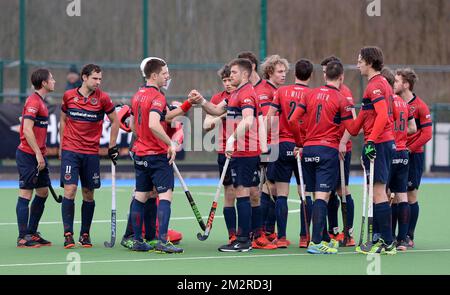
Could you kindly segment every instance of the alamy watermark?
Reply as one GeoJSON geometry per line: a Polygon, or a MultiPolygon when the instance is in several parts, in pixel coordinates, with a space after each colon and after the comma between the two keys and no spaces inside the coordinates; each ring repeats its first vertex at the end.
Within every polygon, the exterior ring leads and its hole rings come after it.
{"type": "Polygon", "coordinates": [[[380,16],[381,16],[381,0],[366,0],[369,1],[369,2],[366,9],[366,12],[369,17],[380,16]]]}
{"type": "Polygon", "coordinates": [[[69,17],[80,16],[81,16],[81,0],[68,0],[69,2],[69,3],[66,8],[66,13],[69,17]]]}
{"type": "Polygon", "coordinates": [[[381,259],[380,254],[369,254],[368,256],[367,254],[366,260],[369,262],[366,269],[366,274],[369,275],[381,275],[381,259]]]}
{"type": "Polygon", "coordinates": [[[81,257],[79,253],[75,252],[70,252],[66,257],[66,261],[68,261],[68,264],[66,268],[66,274],[69,275],[81,275],[81,257]]]}

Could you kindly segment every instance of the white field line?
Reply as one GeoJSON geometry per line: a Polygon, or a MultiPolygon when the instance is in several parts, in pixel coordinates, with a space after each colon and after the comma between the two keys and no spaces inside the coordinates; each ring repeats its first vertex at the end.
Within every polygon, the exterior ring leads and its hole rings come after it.
{"type": "MultiPolygon", "coordinates": [[[[89,264],[112,263],[122,263],[141,262],[160,261],[164,262],[171,261],[189,261],[191,260],[196,261],[203,260],[226,259],[246,259],[255,258],[278,257],[308,256],[313,256],[312,254],[304,253],[289,253],[287,254],[276,254],[254,255],[249,255],[215,256],[185,257],[179,256],[171,258],[159,258],[137,259],[127,259],[109,260],[105,260],[83,261],[77,262],[69,261],[71,262],[63,261],[52,262],[32,263],[1,264],[0,265],[1,268],[17,267],[40,266],[60,265],[75,264],[89,264]]],[[[399,255],[403,255],[411,253],[443,252],[450,252],[450,249],[425,249],[421,250],[409,250],[404,253],[399,253],[399,255]]],[[[335,255],[359,255],[363,258],[363,255],[356,252],[341,252],[335,255]]]]}
{"type": "MultiPolygon", "coordinates": [[[[188,217],[171,217],[170,221],[183,220],[196,220],[196,218],[192,216],[188,217]]],[[[63,221],[48,221],[46,222],[44,221],[39,223],[39,225],[49,225],[56,224],[60,225],[63,221]]],[[[0,223],[0,226],[17,226],[17,222],[8,222],[6,223],[0,223]]],[[[109,219],[105,220],[93,220],[92,223],[109,223],[112,221],[109,219]]],[[[199,192],[195,195],[214,196],[214,193],[200,192],[199,192]]],[[[299,200],[291,199],[293,200],[288,199],[288,202],[295,203],[299,204],[301,202],[299,200]]],[[[301,211],[298,209],[294,210],[290,210],[289,213],[291,214],[298,213],[301,211]]],[[[115,221],[118,222],[127,222],[127,220],[125,219],[119,219],[115,221]]],[[[222,215],[215,215],[215,218],[224,218],[224,216],[222,215]]],[[[74,221],[74,224],[79,224],[82,222],[80,221],[74,221]]],[[[184,192],[176,192],[174,193],[179,193],[184,195],[184,192]]],[[[202,216],[202,218],[207,218],[210,216],[202,216]]]]}

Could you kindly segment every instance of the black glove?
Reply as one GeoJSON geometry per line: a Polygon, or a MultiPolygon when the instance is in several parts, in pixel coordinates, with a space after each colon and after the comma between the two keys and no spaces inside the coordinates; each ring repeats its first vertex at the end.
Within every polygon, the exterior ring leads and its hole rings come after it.
{"type": "Polygon", "coordinates": [[[117,164],[117,160],[119,156],[119,150],[117,146],[117,145],[108,149],[108,155],[111,160],[115,166],[117,164]]]}
{"type": "Polygon", "coordinates": [[[367,158],[372,161],[373,160],[376,158],[376,150],[375,145],[373,141],[368,141],[364,146],[364,153],[367,158]]]}

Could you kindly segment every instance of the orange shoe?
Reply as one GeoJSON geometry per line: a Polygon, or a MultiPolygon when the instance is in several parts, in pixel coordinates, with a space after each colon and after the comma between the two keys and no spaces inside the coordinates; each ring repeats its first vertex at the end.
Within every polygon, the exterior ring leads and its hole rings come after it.
{"type": "Polygon", "coordinates": [[[277,235],[274,231],[273,233],[265,233],[267,239],[271,242],[272,242],[277,239],[277,235]]]}
{"type": "Polygon", "coordinates": [[[286,248],[290,245],[290,241],[288,240],[284,237],[283,237],[279,239],[277,239],[274,243],[276,244],[277,248],[286,248]]]}
{"type": "Polygon", "coordinates": [[[232,244],[237,238],[235,234],[232,234],[229,238],[229,244],[232,244]]]}
{"type": "Polygon", "coordinates": [[[252,248],[255,249],[273,250],[278,248],[277,247],[276,244],[273,243],[267,239],[265,235],[262,235],[252,241],[252,248]]]}
{"type": "Polygon", "coordinates": [[[172,229],[168,229],[168,234],[167,232],[168,240],[173,244],[179,244],[182,239],[183,238],[182,233],[172,229]]]}
{"type": "Polygon", "coordinates": [[[340,248],[341,247],[353,247],[355,246],[355,242],[354,238],[350,236],[351,237],[346,237],[341,241],[339,241],[340,248]]]}
{"type": "Polygon", "coordinates": [[[343,232],[339,232],[341,233],[335,234],[329,233],[330,238],[335,240],[339,242],[342,242],[343,241],[345,236],[343,232]]]}
{"type": "Polygon", "coordinates": [[[306,235],[304,236],[300,236],[299,244],[299,248],[308,248],[309,243],[310,241],[310,237],[306,235]]]}

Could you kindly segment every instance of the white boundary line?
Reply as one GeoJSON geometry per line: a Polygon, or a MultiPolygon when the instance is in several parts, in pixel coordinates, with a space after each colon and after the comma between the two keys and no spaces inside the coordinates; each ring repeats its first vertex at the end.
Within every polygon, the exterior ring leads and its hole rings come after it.
{"type": "MultiPolygon", "coordinates": [[[[80,264],[88,264],[111,263],[126,263],[133,262],[168,261],[178,261],[201,260],[224,259],[235,259],[254,258],[277,257],[307,256],[313,257],[314,255],[306,253],[289,253],[285,254],[276,254],[254,255],[244,255],[220,256],[186,257],[181,257],[177,255],[177,257],[165,258],[133,259],[104,260],[85,261],[75,262],[72,261],[56,262],[28,263],[24,264],[0,264],[0,268],[18,267],[31,266],[44,266],[55,265],[80,264]]],[[[439,252],[450,252],[450,249],[425,249],[421,250],[409,250],[399,255],[403,255],[409,253],[416,253],[439,252]]],[[[363,258],[365,256],[356,252],[341,252],[335,255],[359,255],[363,258]]]]}

